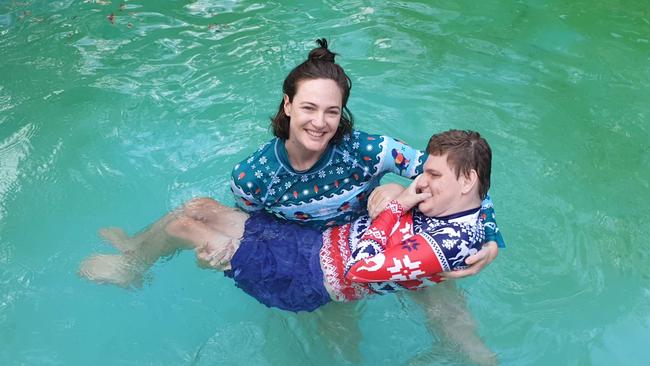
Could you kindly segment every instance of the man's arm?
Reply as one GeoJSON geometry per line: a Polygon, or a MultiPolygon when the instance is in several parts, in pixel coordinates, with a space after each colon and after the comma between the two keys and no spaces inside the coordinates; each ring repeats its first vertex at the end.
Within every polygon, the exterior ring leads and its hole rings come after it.
{"type": "MultiPolygon", "coordinates": [[[[440,273],[440,277],[444,280],[453,279],[457,279],[474,275],[479,273],[495,259],[498,255],[498,246],[496,241],[489,241],[485,243],[480,251],[466,259],[466,263],[469,267],[468,269],[440,273]]],[[[388,203],[393,199],[400,195],[406,188],[394,183],[383,185],[376,188],[370,196],[368,203],[368,209],[370,217],[374,219],[378,214],[382,212],[388,203]]]]}

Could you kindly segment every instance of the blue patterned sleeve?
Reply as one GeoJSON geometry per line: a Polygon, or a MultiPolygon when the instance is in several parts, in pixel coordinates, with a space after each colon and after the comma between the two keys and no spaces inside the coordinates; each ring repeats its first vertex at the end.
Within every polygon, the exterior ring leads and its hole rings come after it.
{"type": "Polygon", "coordinates": [[[495,220],[495,212],[493,207],[493,203],[488,193],[482,204],[481,211],[480,215],[481,221],[484,227],[485,235],[485,242],[494,241],[497,243],[498,247],[503,248],[505,247],[505,242],[495,220]]]}
{"type": "Polygon", "coordinates": [[[412,179],[423,172],[423,165],[427,155],[422,151],[415,149],[403,142],[388,136],[378,136],[380,141],[379,146],[382,152],[378,155],[381,157],[380,168],[381,172],[391,172],[412,179]]]}

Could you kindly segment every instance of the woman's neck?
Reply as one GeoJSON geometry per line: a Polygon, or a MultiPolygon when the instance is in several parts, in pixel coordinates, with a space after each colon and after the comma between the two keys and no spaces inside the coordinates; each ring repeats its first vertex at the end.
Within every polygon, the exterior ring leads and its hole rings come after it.
{"type": "Polygon", "coordinates": [[[290,164],[293,169],[300,172],[309,170],[316,164],[324,152],[325,151],[318,152],[310,151],[303,148],[297,144],[288,139],[285,142],[285,147],[287,151],[288,159],[290,164]]]}

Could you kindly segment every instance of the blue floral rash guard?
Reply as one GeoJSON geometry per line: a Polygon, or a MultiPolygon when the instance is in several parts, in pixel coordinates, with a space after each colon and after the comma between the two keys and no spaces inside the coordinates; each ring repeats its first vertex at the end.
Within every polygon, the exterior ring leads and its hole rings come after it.
{"type": "MultiPolygon", "coordinates": [[[[234,167],[231,178],[231,187],[237,206],[247,212],[259,211],[263,209],[281,218],[321,229],[351,222],[362,214],[367,213],[367,199],[374,188],[378,186],[383,175],[390,172],[412,179],[421,173],[427,154],[411,147],[400,141],[387,136],[371,134],[355,130],[351,134],[345,135],[340,143],[330,145],[313,167],[306,171],[296,171],[291,166],[283,139],[275,138],[262,146],[254,153],[234,167]]],[[[490,228],[486,227],[486,238],[500,242],[496,236],[500,237],[490,202],[487,213],[482,210],[483,217],[491,219],[490,228]]]]}

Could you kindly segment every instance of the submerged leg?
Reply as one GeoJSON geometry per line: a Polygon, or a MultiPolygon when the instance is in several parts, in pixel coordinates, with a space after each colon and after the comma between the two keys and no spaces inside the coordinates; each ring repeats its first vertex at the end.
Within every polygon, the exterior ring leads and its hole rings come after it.
{"type": "Polygon", "coordinates": [[[169,235],[182,239],[189,243],[191,248],[195,249],[199,266],[206,268],[210,268],[220,270],[225,270],[230,269],[230,261],[238,248],[243,234],[245,219],[240,221],[234,220],[230,228],[229,233],[238,236],[232,237],[224,234],[220,231],[200,221],[188,217],[184,217],[176,220],[169,224],[166,230],[169,235]]]}
{"type": "Polygon", "coordinates": [[[159,233],[156,237],[152,237],[150,242],[145,245],[139,245],[121,254],[113,255],[109,255],[99,254],[90,256],[81,262],[79,273],[81,276],[96,282],[112,284],[122,287],[141,287],[145,273],[161,257],[170,255],[181,249],[185,249],[192,248],[191,244],[181,239],[172,237],[164,233],[159,233]]]}
{"type": "Polygon", "coordinates": [[[132,257],[123,254],[111,255],[98,254],[87,258],[81,262],[79,274],[84,277],[95,282],[113,284],[124,288],[133,287],[141,287],[143,282],[143,275],[144,271],[139,270],[140,265],[134,261],[132,257]]]}
{"type": "Polygon", "coordinates": [[[104,228],[99,231],[100,236],[121,251],[126,252],[132,251],[154,240],[159,240],[167,231],[168,226],[178,220],[188,218],[198,222],[201,222],[210,227],[214,230],[233,238],[240,238],[243,232],[243,224],[249,216],[237,208],[226,206],[213,199],[205,197],[190,200],[182,206],[170,212],[144,230],[131,237],[126,234],[123,229],[115,227],[104,228]]]}
{"type": "Polygon", "coordinates": [[[142,245],[147,245],[153,241],[159,241],[162,235],[165,235],[165,229],[169,223],[182,216],[182,210],[177,209],[167,214],[157,221],[152,224],[148,227],[130,238],[123,229],[116,227],[101,228],[99,231],[100,236],[119,250],[126,253],[138,250],[142,245]]]}
{"type": "Polygon", "coordinates": [[[133,285],[142,279],[143,274],[161,257],[170,255],[179,250],[200,248],[209,254],[210,260],[206,266],[218,269],[228,268],[229,262],[237,247],[239,238],[243,235],[244,225],[248,215],[240,210],[228,207],[208,198],[200,198],[192,200],[180,208],[171,212],[134,237],[128,237],[121,229],[113,228],[102,230],[102,235],[122,251],[123,255],[94,255],[83,261],[80,268],[80,275],[97,282],[110,283],[125,287],[133,285]]]}
{"type": "Polygon", "coordinates": [[[468,310],[464,296],[459,292],[453,281],[446,281],[423,291],[408,292],[415,301],[422,306],[425,312],[429,329],[435,329],[439,335],[453,347],[473,362],[480,365],[498,365],[496,356],[479,338],[474,320],[468,310]]]}
{"type": "Polygon", "coordinates": [[[134,240],[128,236],[124,230],[118,227],[107,227],[99,230],[98,233],[104,240],[115,247],[122,252],[128,252],[134,250],[137,246],[134,240]]]}
{"type": "Polygon", "coordinates": [[[192,199],[181,208],[182,215],[204,223],[212,228],[212,229],[230,237],[240,239],[243,233],[244,224],[249,215],[237,208],[224,205],[213,199],[205,197],[192,199]]]}
{"type": "Polygon", "coordinates": [[[361,313],[356,303],[347,303],[331,302],[313,313],[317,318],[317,322],[322,341],[330,351],[340,355],[343,359],[354,364],[359,364],[362,360],[360,349],[360,344],[362,337],[361,330],[359,324],[361,313]]]}

